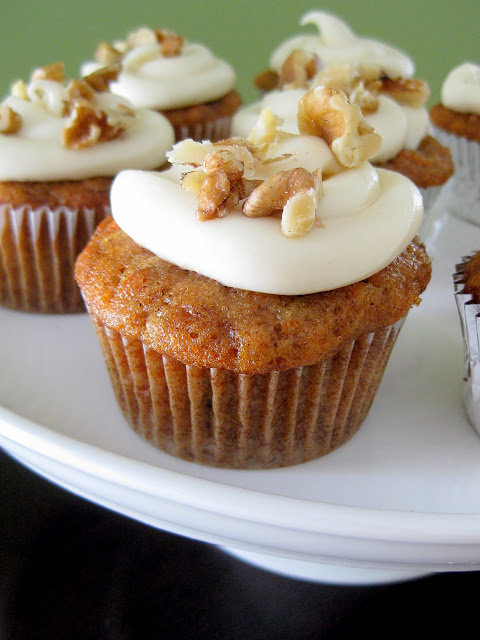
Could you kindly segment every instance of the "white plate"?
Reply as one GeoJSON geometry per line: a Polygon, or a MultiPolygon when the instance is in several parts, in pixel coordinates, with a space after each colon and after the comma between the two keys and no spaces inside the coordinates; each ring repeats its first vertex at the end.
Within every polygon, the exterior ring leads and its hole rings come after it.
{"type": "MultiPolygon", "coordinates": [[[[398,340],[376,400],[364,424],[350,442],[322,459],[286,469],[262,471],[239,471],[208,468],[167,456],[139,437],[127,425],[116,404],[88,316],[46,316],[0,310],[0,445],[25,465],[75,493],[121,513],[166,530],[220,545],[248,560],[297,577],[322,579],[321,567],[341,566],[343,582],[383,581],[438,571],[480,569],[480,439],[465,417],[462,400],[463,347],[453,295],[452,273],[461,256],[480,246],[480,230],[457,219],[439,217],[427,233],[435,274],[420,306],[412,310],[398,340]]],[[[324,580],[336,581],[330,574],[324,580]]]]}

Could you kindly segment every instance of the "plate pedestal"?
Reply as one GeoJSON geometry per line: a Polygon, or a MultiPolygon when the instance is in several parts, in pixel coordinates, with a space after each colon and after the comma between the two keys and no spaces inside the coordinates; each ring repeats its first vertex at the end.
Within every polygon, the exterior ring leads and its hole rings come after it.
{"type": "Polygon", "coordinates": [[[265,570],[284,576],[304,581],[340,585],[376,585],[402,582],[431,575],[428,571],[417,569],[377,568],[345,566],[318,563],[292,559],[243,550],[222,547],[223,551],[243,561],[265,570]]]}

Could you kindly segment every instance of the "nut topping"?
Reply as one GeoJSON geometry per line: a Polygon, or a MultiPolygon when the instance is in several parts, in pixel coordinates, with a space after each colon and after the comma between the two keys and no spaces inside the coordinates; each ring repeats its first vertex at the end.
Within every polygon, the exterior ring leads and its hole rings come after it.
{"type": "Polygon", "coordinates": [[[338,161],[345,167],[354,167],[375,156],[379,151],[381,144],[381,137],[364,121],[360,108],[356,105],[350,104],[346,95],[343,91],[325,87],[318,87],[303,95],[299,104],[297,119],[300,133],[321,137],[327,142],[338,161]]]}
{"type": "Polygon", "coordinates": [[[0,134],[16,134],[21,127],[22,121],[20,115],[13,110],[6,104],[0,104],[0,134]]]}
{"type": "Polygon", "coordinates": [[[399,103],[416,108],[423,107],[430,96],[430,90],[428,84],[422,80],[414,79],[402,79],[400,78],[393,80],[389,78],[383,78],[381,91],[399,103]]]}

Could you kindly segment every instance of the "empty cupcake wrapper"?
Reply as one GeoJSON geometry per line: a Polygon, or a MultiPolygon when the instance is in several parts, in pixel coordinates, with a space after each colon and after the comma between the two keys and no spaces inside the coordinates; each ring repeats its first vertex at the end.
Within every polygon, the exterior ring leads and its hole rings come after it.
{"type": "Polygon", "coordinates": [[[103,324],[96,316],[91,315],[100,342],[116,398],[129,424],[142,436],[167,453],[189,460],[213,466],[236,468],[268,468],[298,464],[327,454],[346,442],[358,430],[368,411],[378,388],[391,351],[404,319],[388,327],[362,335],[342,348],[338,353],[314,365],[266,374],[239,374],[225,370],[186,366],[177,360],[147,348],[137,339],[128,339],[103,324]]]}
{"type": "Polygon", "coordinates": [[[36,209],[26,206],[15,208],[3,204],[0,208],[0,304],[18,310],[34,312],[61,313],[85,311],[85,307],[78,287],[74,279],[74,268],[75,260],[90,238],[99,222],[110,213],[108,206],[101,210],[83,209],[78,210],[61,207],[54,209],[43,207],[36,209]]]}
{"type": "Polygon", "coordinates": [[[473,254],[462,258],[462,262],[457,265],[454,277],[455,300],[460,318],[461,329],[464,343],[464,367],[463,388],[464,406],[469,419],[476,431],[480,434],[480,350],[479,339],[480,317],[480,305],[474,302],[471,294],[464,292],[464,266],[471,258],[473,254]]]}

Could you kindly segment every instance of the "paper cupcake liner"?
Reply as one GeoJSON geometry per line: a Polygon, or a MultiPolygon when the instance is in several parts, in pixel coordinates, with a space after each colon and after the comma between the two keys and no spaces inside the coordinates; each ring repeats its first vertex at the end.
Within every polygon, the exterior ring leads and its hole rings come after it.
{"type": "Polygon", "coordinates": [[[454,281],[455,299],[460,319],[464,348],[463,400],[466,412],[473,427],[480,435],[480,347],[479,340],[480,318],[480,304],[474,302],[471,294],[464,292],[464,266],[472,258],[474,254],[462,257],[462,262],[456,265],[456,270],[453,277],[454,281]]]}
{"type": "Polygon", "coordinates": [[[183,125],[175,126],[174,129],[176,142],[184,139],[191,138],[197,141],[208,140],[215,142],[220,140],[227,139],[230,135],[232,116],[224,116],[213,120],[196,123],[192,125],[183,125]]]}
{"type": "Polygon", "coordinates": [[[422,188],[418,188],[422,196],[424,209],[424,215],[428,215],[430,213],[437,202],[440,195],[443,190],[445,185],[437,185],[439,186],[434,186],[422,188]]]}
{"type": "Polygon", "coordinates": [[[140,340],[127,338],[106,326],[96,316],[91,316],[102,348],[116,398],[128,422],[135,431],[159,448],[172,455],[207,465],[234,468],[267,468],[293,465],[325,455],[349,440],[359,428],[369,409],[379,385],[391,351],[404,319],[389,327],[361,335],[334,355],[313,365],[265,374],[239,374],[225,370],[187,366],[175,359],[145,347],[140,340]]]}
{"type": "Polygon", "coordinates": [[[0,208],[0,304],[20,311],[55,313],[65,313],[85,311],[85,306],[79,289],[74,279],[74,268],[75,260],[90,238],[99,222],[110,213],[108,206],[101,210],[84,209],[74,210],[64,207],[53,209],[46,207],[35,209],[25,206],[14,208],[3,204],[0,208]]]}

